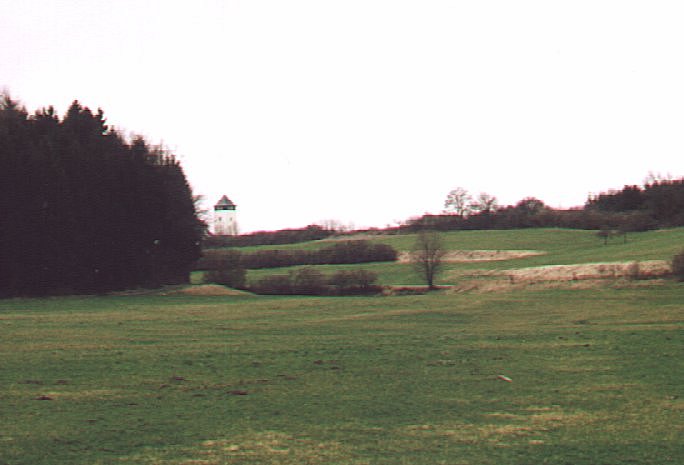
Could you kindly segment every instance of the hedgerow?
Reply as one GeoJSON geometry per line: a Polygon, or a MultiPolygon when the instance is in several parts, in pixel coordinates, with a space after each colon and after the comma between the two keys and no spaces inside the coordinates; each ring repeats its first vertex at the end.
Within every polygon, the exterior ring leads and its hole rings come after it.
{"type": "Polygon", "coordinates": [[[383,289],[376,284],[377,274],[363,269],[338,271],[328,277],[313,267],[305,267],[286,274],[269,275],[248,286],[249,290],[257,294],[276,295],[365,295],[378,293],[383,289]]]}
{"type": "MultiPolygon", "coordinates": [[[[398,255],[397,251],[389,245],[374,243],[363,240],[339,241],[327,247],[315,250],[287,250],[281,249],[261,250],[250,253],[242,253],[241,258],[241,266],[247,269],[257,269],[309,265],[370,263],[371,262],[396,261],[398,255]]],[[[196,269],[208,270],[216,269],[223,255],[232,253],[232,249],[209,249],[196,265],[196,269]]]]}

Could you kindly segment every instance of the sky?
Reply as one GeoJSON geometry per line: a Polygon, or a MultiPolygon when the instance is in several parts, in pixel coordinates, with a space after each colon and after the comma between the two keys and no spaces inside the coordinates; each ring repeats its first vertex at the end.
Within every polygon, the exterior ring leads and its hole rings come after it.
{"type": "Polygon", "coordinates": [[[684,176],[684,5],[681,1],[377,0],[26,0],[0,0],[0,86],[32,111],[53,104],[61,116],[75,98],[92,109],[103,108],[109,124],[126,134],[143,134],[151,143],[162,143],[179,157],[195,194],[204,195],[207,210],[225,193],[236,203],[241,232],[298,227],[330,220],[358,228],[391,226],[425,213],[440,213],[449,190],[462,186],[474,195],[487,191],[506,206],[531,195],[558,209],[583,205],[589,194],[641,183],[649,173],[684,176]]]}

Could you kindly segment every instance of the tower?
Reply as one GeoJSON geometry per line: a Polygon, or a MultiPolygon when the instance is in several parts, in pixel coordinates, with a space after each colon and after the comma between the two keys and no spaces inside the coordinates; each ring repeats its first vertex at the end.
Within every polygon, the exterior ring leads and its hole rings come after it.
{"type": "Polygon", "coordinates": [[[214,220],[213,229],[215,235],[238,235],[238,228],[236,218],[236,205],[224,194],[214,207],[214,220]]]}

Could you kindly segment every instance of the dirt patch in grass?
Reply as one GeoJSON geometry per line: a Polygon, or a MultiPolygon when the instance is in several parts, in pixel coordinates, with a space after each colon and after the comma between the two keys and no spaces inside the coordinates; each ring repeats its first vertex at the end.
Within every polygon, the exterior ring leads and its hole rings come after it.
{"type": "Polygon", "coordinates": [[[643,281],[635,281],[624,279],[608,280],[604,279],[600,280],[568,281],[522,281],[512,282],[507,279],[486,280],[488,281],[477,280],[463,281],[458,285],[447,287],[444,289],[446,293],[481,292],[485,293],[498,292],[507,292],[521,290],[531,290],[536,291],[560,289],[561,290],[588,290],[605,288],[620,289],[626,289],[663,286],[668,280],[662,279],[651,279],[643,281]]]}
{"type": "Polygon", "coordinates": [[[451,274],[452,279],[458,280],[460,284],[448,287],[447,292],[451,293],[472,292],[491,292],[527,289],[543,290],[548,289],[594,289],[608,286],[629,287],[663,284],[663,278],[671,274],[671,267],[669,262],[664,260],[650,260],[651,261],[616,262],[541,266],[515,269],[495,270],[469,270],[465,272],[455,272],[451,274]]]}
{"type": "Polygon", "coordinates": [[[671,272],[671,265],[666,260],[651,260],[648,261],[596,263],[565,265],[553,265],[516,269],[503,270],[499,272],[513,280],[534,281],[576,281],[598,279],[633,278],[653,278],[665,276],[671,272]]]}
{"type": "Polygon", "coordinates": [[[576,282],[568,281],[523,281],[513,282],[507,279],[495,279],[485,280],[478,279],[461,281],[459,285],[451,286],[445,290],[447,294],[469,292],[482,292],[486,293],[497,292],[504,292],[518,290],[539,290],[562,289],[582,290],[589,289],[595,289],[606,286],[606,282],[597,280],[576,282]]]}
{"type": "Polygon", "coordinates": [[[203,464],[209,465],[244,464],[279,464],[284,465],[345,463],[354,464],[364,463],[353,460],[350,456],[349,451],[343,444],[334,441],[320,442],[309,439],[297,438],[290,435],[278,432],[267,431],[247,433],[228,439],[205,440],[193,450],[186,453],[193,458],[172,462],[180,465],[203,464]]]}
{"type": "Polygon", "coordinates": [[[186,286],[181,288],[163,292],[162,295],[180,295],[203,296],[235,296],[250,295],[249,293],[219,285],[211,284],[204,284],[202,285],[196,285],[186,286]]]}
{"type": "Polygon", "coordinates": [[[545,436],[551,431],[561,428],[569,428],[588,425],[596,419],[586,412],[565,412],[560,407],[555,406],[542,409],[534,407],[516,413],[502,412],[490,412],[482,415],[492,423],[487,422],[478,424],[464,423],[440,425],[410,425],[403,430],[404,435],[427,438],[436,436],[446,438],[459,443],[480,443],[485,442],[494,445],[505,445],[510,442],[523,441],[540,444],[544,443],[545,436]]]}
{"type": "Polygon", "coordinates": [[[165,296],[172,295],[218,296],[227,296],[250,295],[250,293],[215,284],[198,284],[194,285],[173,285],[165,286],[160,289],[137,289],[122,291],[112,292],[111,295],[128,296],[151,295],[161,295],[165,296]]]}
{"type": "MultiPolygon", "coordinates": [[[[443,259],[444,262],[453,263],[462,263],[488,261],[501,261],[525,258],[533,256],[543,255],[547,252],[534,250],[453,250],[446,253],[443,259]]],[[[411,259],[411,252],[401,252],[398,258],[399,263],[410,263],[411,259]]]]}
{"type": "Polygon", "coordinates": [[[55,399],[62,400],[78,401],[89,400],[103,400],[101,401],[123,398],[124,396],[122,392],[115,391],[111,389],[94,389],[90,390],[57,391],[51,391],[47,392],[47,395],[55,399]]]}

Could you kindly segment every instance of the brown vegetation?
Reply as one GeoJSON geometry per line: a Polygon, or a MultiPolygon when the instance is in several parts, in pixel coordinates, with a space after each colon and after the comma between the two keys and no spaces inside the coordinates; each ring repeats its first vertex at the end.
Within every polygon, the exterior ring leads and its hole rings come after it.
{"type": "MultiPolygon", "coordinates": [[[[527,250],[452,250],[444,254],[442,261],[446,263],[461,263],[485,261],[500,261],[516,259],[545,254],[543,251],[527,250]]],[[[399,263],[411,263],[411,252],[401,252],[398,258],[399,263]]]]}
{"type": "Polygon", "coordinates": [[[202,285],[195,285],[185,286],[181,288],[170,291],[164,292],[164,295],[180,295],[203,296],[230,296],[249,295],[246,292],[233,289],[221,285],[211,284],[204,284],[202,285]]]}
{"type": "Polygon", "coordinates": [[[644,279],[661,277],[667,275],[671,272],[670,264],[663,260],[651,260],[645,261],[577,264],[569,265],[553,265],[507,270],[502,270],[500,273],[514,280],[533,281],[573,281],[593,279],[629,278],[644,279]]]}
{"type": "Polygon", "coordinates": [[[259,250],[249,253],[241,253],[234,249],[209,249],[204,252],[204,257],[196,264],[196,269],[206,270],[220,269],[223,258],[230,258],[233,262],[238,260],[241,267],[248,269],[256,269],[286,267],[302,265],[347,264],[392,261],[397,260],[397,251],[388,245],[375,243],[363,240],[348,240],[331,243],[331,245],[318,249],[311,250],[305,249],[273,249],[259,250]],[[232,258],[237,255],[238,259],[232,258]]]}
{"type": "Polygon", "coordinates": [[[292,270],[287,274],[282,274],[265,276],[249,286],[249,290],[257,294],[278,295],[363,295],[380,293],[383,289],[376,284],[377,274],[364,269],[348,270],[340,270],[330,275],[325,275],[313,267],[307,267],[296,270],[292,270]]]}
{"type": "Polygon", "coordinates": [[[543,266],[501,270],[471,270],[467,272],[456,273],[460,279],[460,285],[448,287],[448,292],[494,292],[528,288],[543,289],[557,288],[570,289],[590,289],[608,285],[634,285],[639,280],[658,280],[671,274],[670,264],[664,260],[618,262],[543,266]]]}

